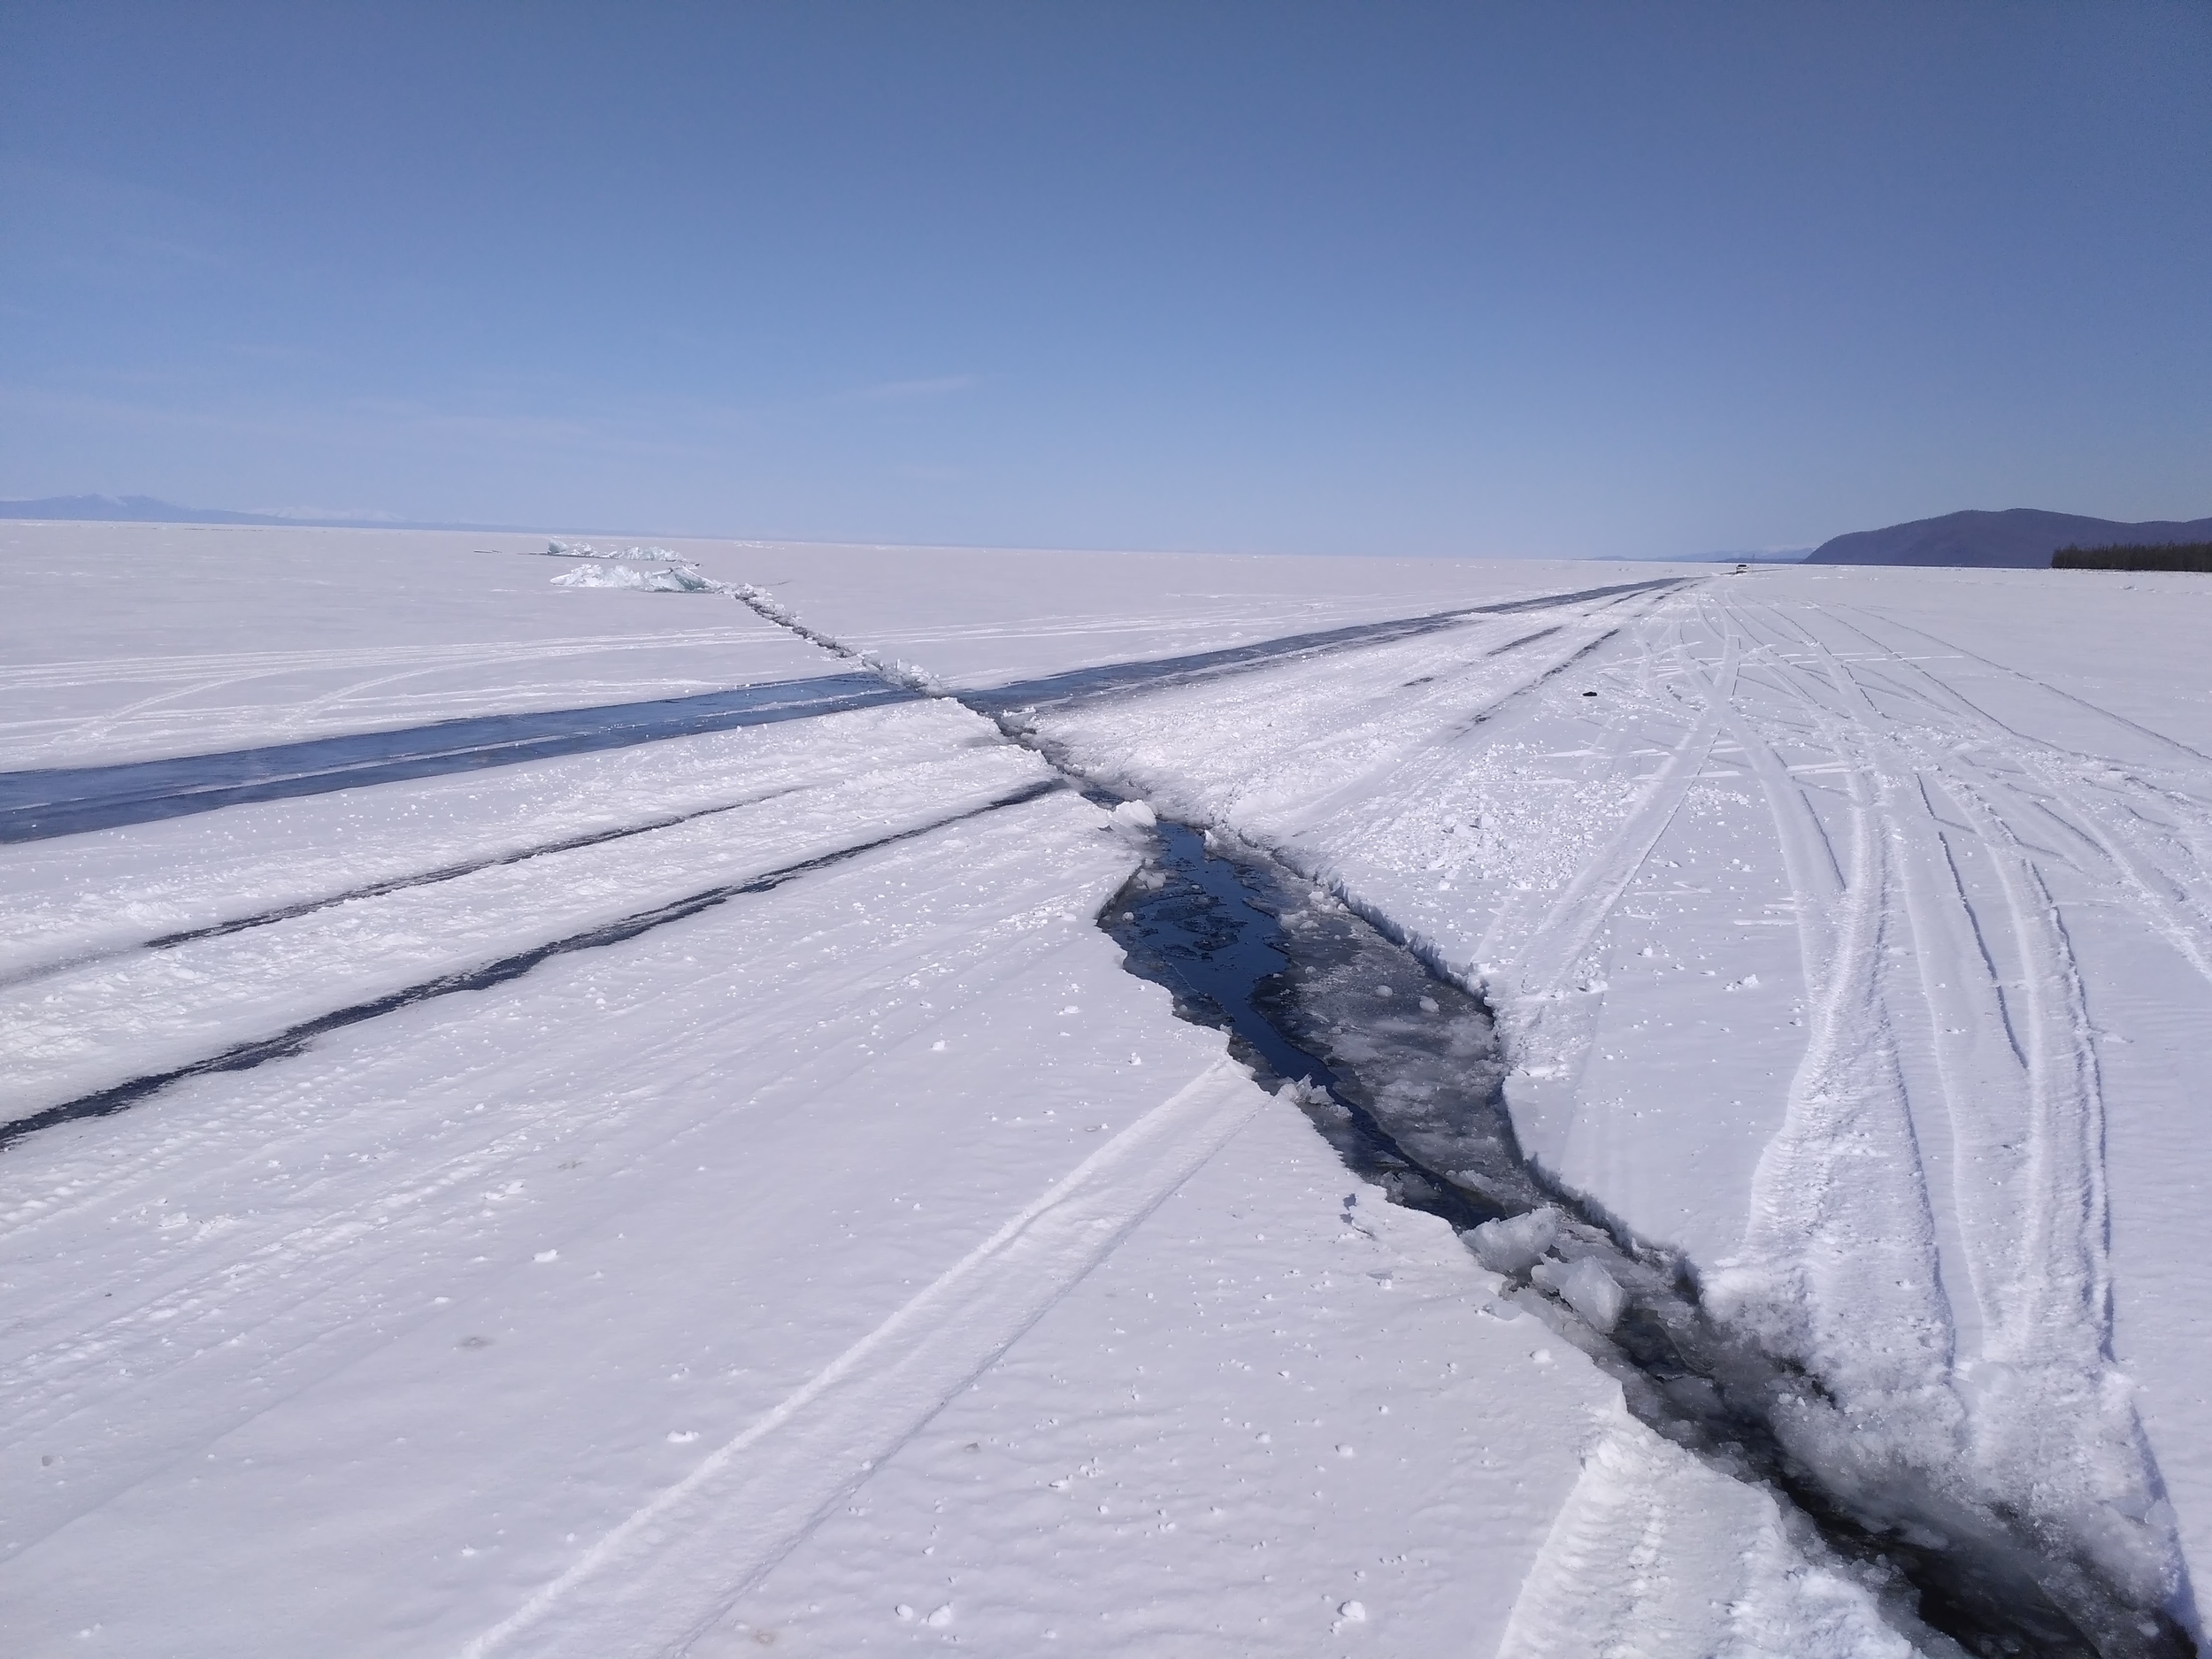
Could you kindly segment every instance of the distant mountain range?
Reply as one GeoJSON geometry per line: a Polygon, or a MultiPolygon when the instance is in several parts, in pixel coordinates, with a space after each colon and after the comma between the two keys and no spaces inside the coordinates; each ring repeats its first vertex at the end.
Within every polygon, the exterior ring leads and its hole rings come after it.
{"type": "Polygon", "coordinates": [[[387,519],[265,514],[183,506],[149,496],[84,495],[0,502],[0,519],[271,526],[479,531],[501,531],[520,527],[475,524],[419,523],[387,519]]]}
{"type": "MultiPolygon", "coordinates": [[[[1794,548],[1703,554],[1690,562],[1801,562],[1817,565],[1863,565],[2003,568],[2046,568],[2058,548],[2130,543],[2151,544],[2212,541],[2212,519],[2129,523],[2031,509],[1970,511],[1837,536],[1807,552],[1794,548]]],[[[0,518],[473,531],[524,531],[531,526],[298,517],[185,507],[149,496],[72,495],[0,503],[0,518]]]]}
{"type": "Polygon", "coordinates": [[[1865,565],[2001,568],[2047,568],[2055,550],[2070,545],[2087,547],[2121,543],[2155,544],[2212,541],[2212,518],[2186,521],[2124,522],[2030,509],[1970,511],[1837,536],[1817,547],[1805,562],[1816,565],[1865,565]]]}

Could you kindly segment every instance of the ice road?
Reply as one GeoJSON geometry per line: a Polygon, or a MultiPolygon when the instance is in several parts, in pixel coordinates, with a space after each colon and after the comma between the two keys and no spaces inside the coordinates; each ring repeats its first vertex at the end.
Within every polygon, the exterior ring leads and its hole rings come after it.
{"type": "Polygon", "coordinates": [[[664,584],[577,585],[530,540],[395,533],[29,525],[0,527],[12,595],[0,668],[0,1632],[10,1654],[456,1655],[792,1653],[1904,1655],[1977,1646],[1874,1551],[1844,1548],[1793,1490],[1925,1563],[2008,1548],[2076,1622],[2050,1651],[2184,1652],[2199,1631],[2190,1581],[2212,1548],[2212,1296],[2197,1251],[2208,1173],[2199,1039],[2212,1019],[2212,603],[2190,576],[1186,557],[681,544],[664,584]],[[1578,1227],[1668,1267],[1715,1331],[1801,1385],[1775,1430],[1804,1484],[1788,1488],[1657,1428],[1602,1341],[1606,1300],[1563,1244],[1530,1271],[1361,1179],[1301,1107],[1124,959],[1098,918],[1161,859],[1154,813],[1309,886],[1485,1008],[1518,1150],[1578,1227]]]}

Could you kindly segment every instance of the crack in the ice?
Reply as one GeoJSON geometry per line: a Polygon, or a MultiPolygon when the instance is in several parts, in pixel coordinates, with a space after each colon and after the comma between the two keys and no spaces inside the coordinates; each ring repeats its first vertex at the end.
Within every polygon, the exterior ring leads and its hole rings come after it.
{"type": "Polygon", "coordinates": [[[483,989],[521,977],[554,956],[622,942],[669,923],[684,919],[740,896],[765,893],[803,876],[871,852],[1064,790],[1067,783],[1056,778],[1025,786],[980,805],[875,839],[713,887],[503,957],[490,964],[446,975],[302,1021],[274,1035],[238,1043],[198,1061],[134,1079],[0,1125],[0,1150],[31,1134],[67,1122],[111,1115],[189,1078],[247,1069],[300,1054],[315,1037],[448,995],[483,989]]]}
{"type": "MultiPolygon", "coordinates": [[[[1844,1419],[1847,1409],[1818,1377],[1720,1325],[1701,1305],[1695,1277],[1678,1256],[1647,1246],[1591,1201],[1549,1182],[1521,1156],[1499,1087],[1503,1072],[1490,1012],[1426,943],[1260,849],[1240,848],[1234,895],[1191,873],[1181,883],[1142,871],[1102,915],[1100,925],[1131,944],[1132,970],[1170,987],[1179,1015],[1225,1029],[1238,1056],[1296,1101],[1354,1171],[1381,1185],[1393,1201],[1443,1216],[1516,1287],[1512,1294],[1616,1378],[1637,1417],[1730,1478],[1760,1486],[1802,1517],[1877,1595],[1888,1616],[1927,1647],[2069,1659],[2194,1659],[2195,1643],[2166,1609],[2137,1606],[2098,1571],[2083,1548],[2001,1507],[1938,1489],[1929,1471],[1894,1466],[1812,1468],[1811,1419],[1844,1419]],[[1373,1002],[1417,975],[1442,1026],[1479,1025],[1485,1064],[1461,1067],[1479,1087],[1439,1074],[1432,1044],[1407,1088],[1403,1033],[1379,1032],[1373,1002]],[[1252,972],[1248,949],[1219,985],[1209,985],[1212,958],[1250,928],[1236,910],[1272,926],[1282,968],[1252,972]],[[1341,970],[1371,979],[1375,1000],[1342,1020],[1319,1010],[1343,989],[1341,970]],[[1155,948],[1145,929],[1186,934],[1190,949],[1155,948]],[[1444,1018],[1448,995],[1469,1005],[1444,1018]],[[1296,916],[1317,939],[1302,943],[1296,916]],[[1169,904],[1189,913],[1168,926],[1169,904]]],[[[765,617],[902,685],[952,696],[1051,763],[1103,805],[1118,798],[1022,720],[1011,692],[949,693],[921,670],[884,664],[804,625],[765,593],[745,588],[737,595],[765,617]]],[[[1170,864],[1202,866],[1211,850],[1198,832],[1167,826],[1159,843],[1170,864]]],[[[1601,637],[1539,678],[1540,684],[1588,656],[1601,637]]]]}
{"type": "Polygon", "coordinates": [[[1498,1087],[1504,1071],[1486,1007],[1335,900],[1255,849],[1208,842],[1182,826],[1164,826],[1159,857],[1113,901],[1101,923],[1129,951],[1131,970],[1171,987],[1182,1017],[1227,1030],[1237,1056],[1296,1101],[1354,1171],[1382,1186],[1392,1201],[1447,1218],[1525,1304],[1615,1377],[1637,1417],[1730,1478],[1761,1486],[1811,1524],[1907,1629],[1928,1626],[1978,1652],[2155,1659],[2195,1652],[2185,1632],[2164,1610],[2134,1607],[2064,1540],[2045,1536],[2025,1518],[1946,1491],[1908,1468],[1816,1470],[1808,1425],[1847,1411],[1819,1378],[1722,1327],[1700,1304],[1695,1279],[1678,1257],[1643,1244],[1615,1218],[1546,1179],[1521,1156],[1498,1087]]]}
{"type": "MultiPolygon", "coordinates": [[[[897,687],[953,699],[1004,726],[1009,718],[1081,702],[1208,681],[1225,676],[1412,639],[1496,617],[1673,588],[1694,579],[1662,578],[1320,630],[1173,657],[1110,663],[982,689],[952,689],[913,665],[887,660],[810,626],[769,592],[748,583],[733,590],[734,596],[758,614],[840,657],[872,670],[897,687]]],[[[1495,657],[1558,632],[1555,626],[1522,636],[1486,654],[1495,657]]]]}
{"type": "Polygon", "coordinates": [[[804,786],[790,786],[736,801],[573,836],[368,884],[226,920],[38,964],[0,978],[0,990],[12,988],[60,973],[144,950],[163,950],[295,919],[342,904],[438,883],[549,855],[590,848],[759,804],[800,791],[804,786]]]}

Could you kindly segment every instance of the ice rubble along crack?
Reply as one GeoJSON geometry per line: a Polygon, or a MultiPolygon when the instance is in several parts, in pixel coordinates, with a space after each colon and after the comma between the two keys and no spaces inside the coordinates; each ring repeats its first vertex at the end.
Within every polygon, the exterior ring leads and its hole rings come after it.
{"type": "MultiPolygon", "coordinates": [[[[1381,1185],[1391,1200],[1444,1215],[1520,1301],[1617,1379],[1640,1419],[1732,1478],[1766,1486],[1885,1599],[1900,1625],[1939,1651],[1955,1640],[1976,1651],[2146,1658],[2196,1651],[2167,1606],[2171,1580],[2116,1559],[2108,1540],[2081,1537],[1988,1491],[1960,1461],[1863,1454],[1867,1423],[1803,1363],[1709,1307],[1684,1262],[1640,1240],[1588,1199],[1550,1183],[1522,1156],[1498,1087],[1504,1070],[1494,1020],[1480,993],[1385,914],[1255,846],[1164,825],[1147,864],[1101,919],[1130,949],[1131,969],[1169,984],[1182,1015],[1227,1029],[1237,1056],[1301,1106],[1354,1171],[1381,1185]],[[1200,972],[1254,922],[1225,914],[1235,902],[1195,872],[1215,852],[1232,858],[1280,966],[1249,971],[1240,995],[1200,972]],[[1411,1008],[1431,1012],[1443,1035],[1408,1031],[1411,1008]],[[1383,998],[1393,979],[1427,996],[1383,998]]],[[[1562,900],[1554,936],[1527,965],[1547,986],[1568,972],[1665,826],[1728,716],[1740,642],[1731,634],[1709,708],[1601,860],[1562,900]]],[[[864,653],[808,626],[774,597],[749,584],[734,595],[764,618],[904,688],[961,702],[1080,783],[1102,805],[1118,798],[1025,723],[983,699],[966,699],[923,670],[864,653]]],[[[1878,917],[1849,906],[1882,885],[1874,834],[1861,837],[1832,962],[1816,980],[1830,1002],[1869,988],[1848,972],[1878,917]]],[[[1113,812],[1123,833],[1150,838],[1152,809],[1135,802],[1113,812]]]]}
{"type": "Polygon", "coordinates": [[[1615,1377],[1640,1420],[1732,1478],[1763,1486],[1812,1524],[1833,1552],[1893,1599],[1901,1628],[1927,1624],[1975,1647],[2045,1654],[2162,1654],[2190,1651],[2180,1629],[2072,1551],[1914,1467],[1868,1469],[1834,1456],[1839,1437],[1863,1429],[1813,1375],[1713,1317],[1679,1262],[1547,1181],[1521,1157],[1495,1087],[1504,1071],[1486,1010],[1461,986],[1436,978],[1340,902],[1227,838],[1213,838],[1214,859],[1195,831],[1164,825],[1163,855],[1115,901],[1106,926],[1130,950],[1132,969],[1171,986],[1186,1017],[1230,1027],[1233,1050],[1299,1103],[1355,1171],[1379,1182],[1394,1200],[1451,1219],[1485,1264],[1510,1281],[1513,1295],[1615,1377]],[[1228,936],[1241,931],[1269,934],[1282,964],[1256,996],[1220,985],[1212,965],[1248,951],[1228,936]],[[1224,895],[1220,870],[1188,873],[1197,860],[1233,869],[1240,891],[1224,895]]]}

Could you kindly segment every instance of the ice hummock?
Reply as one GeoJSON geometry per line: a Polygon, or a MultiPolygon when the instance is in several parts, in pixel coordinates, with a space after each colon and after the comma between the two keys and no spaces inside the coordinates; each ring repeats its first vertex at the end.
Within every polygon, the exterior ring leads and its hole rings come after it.
{"type": "Polygon", "coordinates": [[[680,557],[672,549],[657,546],[641,546],[598,548],[588,542],[549,539],[541,556],[603,561],[675,559],[680,557]]]}
{"type": "Polygon", "coordinates": [[[625,565],[608,567],[583,566],[551,579],[552,584],[566,588],[617,589],[659,593],[710,593],[721,591],[721,586],[700,575],[694,568],[671,566],[657,570],[644,570],[625,565]]]}

